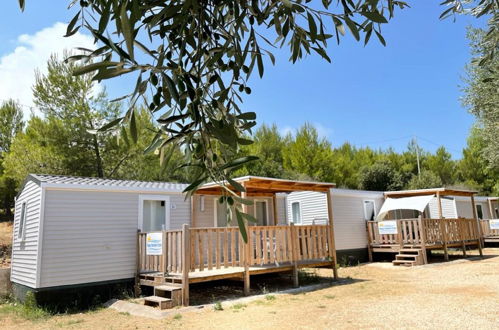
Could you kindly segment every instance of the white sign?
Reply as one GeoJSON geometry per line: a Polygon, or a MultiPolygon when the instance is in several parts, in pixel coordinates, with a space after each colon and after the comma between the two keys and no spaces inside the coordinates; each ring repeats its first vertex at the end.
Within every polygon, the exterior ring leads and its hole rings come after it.
{"type": "Polygon", "coordinates": [[[492,219],[494,220],[489,220],[489,225],[491,230],[499,230],[499,219],[492,219]]]}
{"type": "Polygon", "coordinates": [[[162,255],[162,233],[148,233],[146,237],[146,255],[162,255]]]}
{"type": "Polygon", "coordinates": [[[398,233],[397,226],[397,221],[392,220],[389,220],[385,221],[379,221],[378,224],[378,228],[379,234],[383,235],[386,234],[396,234],[398,233]]]}

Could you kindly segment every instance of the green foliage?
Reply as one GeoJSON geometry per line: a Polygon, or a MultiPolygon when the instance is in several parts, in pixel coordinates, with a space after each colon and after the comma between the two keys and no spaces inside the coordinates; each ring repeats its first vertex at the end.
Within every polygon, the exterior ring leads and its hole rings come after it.
{"type": "Polygon", "coordinates": [[[23,126],[23,113],[20,105],[16,101],[12,100],[2,101],[2,103],[0,106],[0,160],[4,154],[10,152],[10,147],[14,138],[16,134],[22,130],[23,126]]]}
{"type": "Polygon", "coordinates": [[[333,155],[331,145],[325,138],[319,138],[317,130],[311,124],[305,123],[297,132],[295,137],[288,136],[286,139],[290,140],[283,150],[283,163],[285,168],[295,173],[298,179],[310,179],[328,182],[333,181],[332,165],[333,155]]]}
{"type": "Polygon", "coordinates": [[[27,122],[25,131],[17,134],[4,161],[5,174],[9,180],[10,187],[19,186],[29,173],[38,173],[104,177],[141,180],[187,181],[197,172],[184,169],[175,171],[184,161],[183,156],[178,147],[160,148],[155,152],[143,153],[156,134],[157,128],[148,110],[139,108],[135,110],[135,130],[141,133],[135,142],[128,127],[115,132],[103,132],[98,135],[91,133],[104,122],[115,119],[121,111],[120,103],[110,103],[107,99],[104,91],[96,93],[96,86],[89,75],[72,76],[72,72],[78,66],[65,63],[53,55],[48,62],[48,71],[46,75],[37,74],[34,89],[35,103],[44,114],[43,118],[34,116],[27,122]],[[167,153],[169,158],[161,157],[167,153]],[[160,158],[164,159],[161,165],[160,158]]]}
{"type": "Polygon", "coordinates": [[[0,306],[0,314],[13,314],[19,317],[30,321],[34,321],[43,320],[48,318],[53,314],[38,306],[35,298],[32,292],[28,292],[25,299],[25,303],[21,303],[17,301],[12,301],[7,303],[0,306]]]}
{"type": "Polygon", "coordinates": [[[410,189],[420,189],[435,188],[442,187],[442,181],[439,176],[435,173],[428,170],[424,170],[418,175],[414,175],[408,183],[407,188],[410,189]]]}
{"type": "Polygon", "coordinates": [[[223,307],[221,302],[215,302],[214,307],[213,307],[215,311],[223,311],[223,307]]]}
{"type": "Polygon", "coordinates": [[[499,195],[499,169],[490,168],[488,165],[488,161],[484,158],[484,150],[487,144],[482,134],[483,130],[478,127],[473,127],[467,141],[467,147],[463,151],[463,158],[458,162],[457,169],[457,184],[472,188],[481,191],[486,194],[499,195]]]}
{"type": "Polygon", "coordinates": [[[359,188],[366,190],[383,191],[398,190],[402,189],[403,185],[402,178],[399,172],[392,166],[390,162],[386,161],[378,161],[371,166],[362,168],[361,171],[359,181],[359,188]]]}
{"type": "Polygon", "coordinates": [[[482,158],[486,160],[488,168],[499,171],[499,65],[499,55],[497,47],[499,43],[499,14],[496,13],[496,28],[490,34],[486,34],[484,30],[470,28],[468,31],[468,38],[470,41],[472,59],[466,68],[467,75],[464,80],[466,84],[463,90],[464,92],[463,105],[476,117],[481,137],[483,141],[482,158]],[[488,55],[488,60],[482,63],[479,61],[488,55]],[[495,52],[490,52],[490,47],[495,45],[495,52]],[[495,44],[491,44],[491,38],[495,40],[495,44]]]}
{"type": "Polygon", "coordinates": [[[99,81],[131,73],[137,78],[135,87],[127,97],[132,105],[123,116],[104,126],[101,131],[123,124],[128,124],[133,141],[138,137],[134,107],[139,98],[147,97],[149,110],[154,114],[162,129],[152,142],[153,147],[167,144],[182,145],[187,155],[187,165],[199,168],[200,172],[186,191],[190,194],[208,179],[218,182],[229,178],[241,163],[255,159],[251,157],[240,158],[234,165],[234,155],[238,154],[240,146],[250,143],[244,137],[255,124],[256,114],[244,111],[240,107],[244,94],[250,94],[249,79],[256,70],[260,78],[264,75],[266,58],[275,64],[275,57],[268,49],[287,47],[292,63],[313,52],[330,62],[329,56],[326,51],[328,40],[336,36],[337,43],[347,27],[355,39],[368,42],[373,32],[382,44],[381,26],[393,17],[396,8],[403,9],[408,5],[397,0],[342,2],[332,6],[330,0],[320,2],[302,1],[191,1],[179,0],[162,2],[129,0],[109,2],[90,0],[70,3],[76,14],[69,24],[66,35],[71,36],[83,27],[89,30],[98,45],[98,49],[74,56],[70,60],[88,61],[87,65],[73,70],[76,75],[93,74],[93,80],[99,81]]]}
{"type": "Polygon", "coordinates": [[[12,218],[12,209],[14,205],[14,200],[16,184],[14,180],[6,176],[4,172],[4,161],[9,152],[10,152],[12,143],[17,134],[22,131],[24,124],[22,117],[23,117],[21,106],[16,102],[12,100],[8,100],[3,102],[0,106],[0,209],[3,209],[7,218],[12,218]]]}

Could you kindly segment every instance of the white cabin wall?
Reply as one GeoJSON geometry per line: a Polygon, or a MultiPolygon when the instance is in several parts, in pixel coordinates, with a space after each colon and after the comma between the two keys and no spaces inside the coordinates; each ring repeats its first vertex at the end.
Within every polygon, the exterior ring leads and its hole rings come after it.
{"type": "Polygon", "coordinates": [[[17,199],[15,205],[15,209],[13,231],[12,260],[11,265],[11,281],[20,284],[36,289],[39,238],[41,202],[42,200],[42,189],[38,184],[32,181],[28,181],[17,199]],[[21,240],[18,236],[19,226],[21,214],[22,202],[26,202],[25,240],[21,240]]]}
{"type": "MultiPolygon", "coordinates": [[[[366,221],[364,218],[364,208],[363,204],[364,200],[374,200],[376,213],[378,212],[382,205],[384,198],[382,193],[357,191],[353,190],[341,190],[332,189],[332,202],[336,249],[338,250],[359,249],[367,247],[366,221]]],[[[290,222],[292,218],[291,207],[292,202],[300,202],[302,221],[304,225],[313,224],[326,224],[328,219],[326,194],[318,192],[303,191],[290,193],[286,199],[287,215],[290,222]]]]}
{"type": "MultiPolygon", "coordinates": [[[[43,241],[43,250],[41,256],[41,280],[40,287],[46,287],[86,283],[133,278],[136,270],[136,241],[138,225],[138,213],[139,193],[117,192],[46,190],[43,241]]],[[[190,202],[184,200],[182,194],[164,194],[170,197],[170,219],[171,229],[180,229],[183,223],[190,223],[190,202]]]]}
{"type": "Polygon", "coordinates": [[[456,204],[457,212],[458,217],[469,218],[473,218],[473,213],[470,199],[468,200],[456,200],[456,204]]]}
{"type": "MultiPolygon", "coordinates": [[[[454,198],[442,197],[441,196],[442,212],[442,216],[445,218],[457,218],[456,210],[456,206],[454,198]]],[[[439,218],[438,205],[438,200],[435,196],[430,202],[428,205],[430,216],[430,218],[437,219],[439,218]]]]}

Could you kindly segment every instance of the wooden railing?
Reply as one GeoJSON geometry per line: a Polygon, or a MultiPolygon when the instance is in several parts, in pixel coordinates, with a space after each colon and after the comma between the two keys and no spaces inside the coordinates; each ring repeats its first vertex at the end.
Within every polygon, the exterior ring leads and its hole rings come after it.
{"type": "Polygon", "coordinates": [[[138,233],[138,264],[139,272],[153,272],[172,273],[181,272],[182,268],[182,230],[170,230],[168,231],[162,231],[162,255],[147,255],[146,250],[146,245],[147,233],[138,233]]]}
{"type": "Polygon", "coordinates": [[[184,273],[183,260],[185,260],[189,271],[204,271],[224,268],[245,266],[245,249],[249,249],[249,254],[248,266],[277,266],[302,262],[328,260],[331,255],[330,229],[328,225],[307,225],[303,226],[248,226],[249,247],[243,242],[238,227],[206,228],[191,228],[187,226],[182,230],[162,231],[162,255],[146,255],[147,233],[138,233],[138,266],[139,272],[184,273]],[[187,244],[184,238],[186,234],[188,238],[187,244]]]}
{"type": "Polygon", "coordinates": [[[397,234],[379,234],[378,221],[367,221],[368,231],[368,237],[370,245],[410,245],[419,246],[423,244],[427,245],[438,244],[448,244],[479,240],[480,236],[477,226],[476,220],[460,218],[461,219],[409,219],[393,220],[397,222],[397,234]]]}
{"type": "Polygon", "coordinates": [[[491,239],[489,238],[499,239],[499,229],[491,229],[490,226],[490,220],[499,220],[497,219],[483,219],[481,220],[480,221],[481,231],[484,239],[491,239]]]}
{"type": "Polygon", "coordinates": [[[199,271],[242,266],[243,254],[243,250],[241,247],[243,243],[240,237],[238,227],[225,227],[223,228],[193,228],[189,229],[190,237],[190,271],[199,271]]]}

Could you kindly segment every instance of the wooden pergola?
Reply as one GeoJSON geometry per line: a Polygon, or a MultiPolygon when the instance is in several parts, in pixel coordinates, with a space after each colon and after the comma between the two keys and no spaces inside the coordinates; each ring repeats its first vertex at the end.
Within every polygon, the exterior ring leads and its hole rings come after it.
{"type": "Polygon", "coordinates": [[[398,191],[392,191],[384,193],[385,198],[401,198],[421,196],[436,196],[437,200],[438,214],[438,219],[423,218],[423,214],[420,215],[418,219],[408,219],[396,220],[402,229],[400,233],[392,236],[388,235],[380,235],[376,234],[377,223],[374,221],[368,221],[368,232],[370,248],[374,252],[403,250],[406,244],[422,250],[424,262],[426,264],[426,249],[434,249],[443,248],[445,260],[448,260],[448,247],[461,246],[463,250],[463,254],[466,255],[466,245],[471,245],[476,244],[482,256],[483,238],[481,227],[477,215],[474,196],[478,192],[474,191],[448,188],[432,188],[430,189],[425,189],[398,191]],[[443,217],[441,198],[445,196],[460,196],[469,197],[472,209],[473,218],[469,219],[460,218],[458,219],[448,219],[443,217]],[[405,230],[409,228],[408,232],[405,230]]]}
{"type": "MultiPolygon", "coordinates": [[[[337,279],[338,277],[336,266],[336,253],[334,236],[333,215],[331,193],[331,188],[337,186],[333,183],[291,180],[254,176],[245,176],[233,179],[233,180],[244,187],[245,191],[238,193],[242,198],[253,197],[260,197],[264,196],[273,198],[273,205],[274,225],[277,225],[277,203],[276,194],[281,193],[289,193],[299,191],[311,191],[326,193],[327,200],[329,235],[329,240],[332,246],[330,248],[334,278],[337,279]]],[[[208,183],[204,185],[197,190],[196,194],[207,195],[222,195],[225,190],[222,185],[236,191],[227,181],[220,183],[208,183]]],[[[244,277],[244,289],[245,293],[249,293],[249,273],[248,266],[246,263],[244,277]]],[[[248,213],[248,206],[242,203],[242,211],[248,213]]],[[[297,274],[294,275],[297,279],[297,274]]]]}
{"type": "Polygon", "coordinates": [[[443,219],[442,208],[441,197],[448,196],[466,196],[470,197],[470,201],[472,206],[473,218],[477,219],[474,197],[477,193],[477,191],[466,190],[445,188],[432,188],[428,189],[407,190],[403,191],[392,191],[384,193],[385,197],[397,198],[434,195],[437,197],[438,209],[438,217],[443,219]]]}

